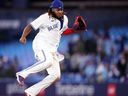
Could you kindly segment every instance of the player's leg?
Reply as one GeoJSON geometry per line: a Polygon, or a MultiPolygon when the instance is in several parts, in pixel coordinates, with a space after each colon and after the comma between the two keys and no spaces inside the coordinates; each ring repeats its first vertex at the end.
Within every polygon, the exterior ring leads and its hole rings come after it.
{"type": "Polygon", "coordinates": [[[52,84],[57,80],[60,79],[61,74],[60,71],[60,66],[57,58],[55,56],[52,66],[50,66],[47,70],[47,71],[49,75],[47,76],[41,81],[32,86],[25,90],[25,92],[31,95],[35,95],[36,96],[43,88],[43,90],[52,84]]]}
{"type": "Polygon", "coordinates": [[[39,72],[51,66],[51,62],[53,61],[52,58],[52,54],[48,52],[45,52],[41,50],[42,51],[38,51],[36,54],[36,56],[37,56],[39,61],[34,64],[31,66],[21,71],[16,73],[17,80],[20,85],[24,84],[23,83],[23,78],[25,78],[30,74],[39,72]]]}

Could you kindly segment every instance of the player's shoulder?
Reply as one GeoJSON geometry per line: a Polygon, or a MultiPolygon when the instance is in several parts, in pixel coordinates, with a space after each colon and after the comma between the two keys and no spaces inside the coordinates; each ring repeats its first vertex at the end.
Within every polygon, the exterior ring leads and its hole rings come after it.
{"type": "Polygon", "coordinates": [[[68,19],[69,18],[65,15],[64,14],[64,19],[68,19]]]}
{"type": "Polygon", "coordinates": [[[48,13],[44,13],[44,14],[39,15],[44,18],[48,18],[48,13]]]}
{"type": "Polygon", "coordinates": [[[64,16],[64,20],[68,21],[68,18],[65,14],[64,16]]]}

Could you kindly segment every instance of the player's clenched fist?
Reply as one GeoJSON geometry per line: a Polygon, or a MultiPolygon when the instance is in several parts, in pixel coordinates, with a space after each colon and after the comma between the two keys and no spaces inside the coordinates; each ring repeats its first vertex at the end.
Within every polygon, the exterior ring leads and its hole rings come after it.
{"type": "Polygon", "coordinates": [[[31,31],[32,29],[31,25],[28,24],[25,28],[24,27],[23,33],[19,41],[21,42],[19,43],[25,44],[27,39],[26,38],[31,31]]]}
{"type": "Polygon", "coordinates": [[[25,44],[26,42],[26,37],[21,37],[19,40],[20,43],[25,44]]]}

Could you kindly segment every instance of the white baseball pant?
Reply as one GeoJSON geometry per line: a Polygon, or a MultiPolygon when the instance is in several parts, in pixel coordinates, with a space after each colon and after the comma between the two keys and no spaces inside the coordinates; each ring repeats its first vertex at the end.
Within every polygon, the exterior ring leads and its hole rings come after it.
{"type": "Polygon", "coordinates": [[[24,77],[25,78],[30,74],[39,72],[46,69],[48,73],[48,76],[47,76],[41,81],[37,83],[32,86],[31,86],[24,91],[32,96],[36,96],[43,88],[43,90],[49,86],[54,82],[59,79],[60,79],[61,74],[60,69],[59,61],[64,59],[64,56],[56,52],[54,52],[54,53],[42,50],[35,50],[35,55],[38,60],[38,62],[27,68],[19,72],[18,72],[20,76],[24,77]]]}

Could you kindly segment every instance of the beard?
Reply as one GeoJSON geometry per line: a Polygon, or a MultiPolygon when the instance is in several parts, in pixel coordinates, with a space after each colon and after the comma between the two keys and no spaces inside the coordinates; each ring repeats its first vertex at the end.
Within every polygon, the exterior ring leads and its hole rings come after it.
{"type": "Polygon", "coordinates": [[[54,13],[56,12],[51,11],[51,13],[52,17],[53,17],[60,20],[62,17],[63,19],[63,15],[60,17],[59,17],[54,13]]]}

